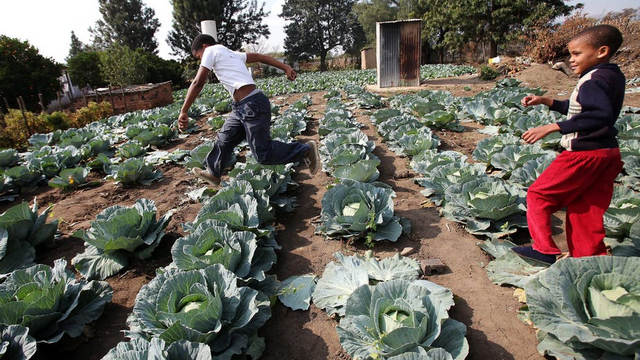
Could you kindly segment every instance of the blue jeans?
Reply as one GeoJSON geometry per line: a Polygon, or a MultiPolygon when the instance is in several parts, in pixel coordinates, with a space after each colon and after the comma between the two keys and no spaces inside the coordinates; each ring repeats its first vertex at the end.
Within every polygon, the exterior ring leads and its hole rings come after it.
{"type": "Polygon", "coordinates": [[[232,103],[232,112],[218,133],[217,139],[211,152],[207,155],[206,162],[207,167],[214,176],[220,177],[224,168],[228,163],[235,147],[246,138],[252,152],[254,156],[260,164],[270,165],[277,164],[285,164],[300,161],[305,154],[310,150],[310,146],[298,142],[288,143],[272,140],[270,136],[271,114],[271,108],[269,100],[262,91],[238,101],[232,103]]]}

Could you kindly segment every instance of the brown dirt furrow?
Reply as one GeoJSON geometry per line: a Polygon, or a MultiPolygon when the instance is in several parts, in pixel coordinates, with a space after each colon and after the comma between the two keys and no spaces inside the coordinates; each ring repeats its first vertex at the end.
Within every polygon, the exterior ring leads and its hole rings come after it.
{"type": "MultiPolygon", "coordinates": [[[[457,224],[440,217],[437,208],[426,208],[421,205],[427,199],[420,193],[421,187],[414,183],[413,179],[394,179],[394,174],[400,174],[411,170],[408,158],[401,158],[389,150],[363,111],[356,111],[358,120],[367,125],[363,130],[371,140],[376,140],[376,148],[374,152],[382,161],[380,168],[381,176],[380,180],[392,186],[396,192],[395,207],[396,214],[410,219],[412,224],[412,233],[407,237],[402,237],[397,243],[376,245],[375,252],[377,256],[386,257],[408,246],[416,248],[416,253],[409,256],[418,260],[429,258],[440,258],[450,271],[443,274],[430,276],[428,279],[453,290],[456,304],[450,313],[452,317],[466,324],[468,328],[467,337],[470,347],[469,359],[522,359],[543,358],[537,354],[534,330],[518,320],[516,312],[520,305],[512,295],[514,289],[496,286],[489,280],[483,267],[491,259],[475,244],[481,240],[469,234],[457,224]]],[[[437,132],[447,144],[447,139],[455,139],[455,145],[449,148],[470,155],[481,134],[467,132],[478,126],[471,124],[464,133],[437,132]]]]}

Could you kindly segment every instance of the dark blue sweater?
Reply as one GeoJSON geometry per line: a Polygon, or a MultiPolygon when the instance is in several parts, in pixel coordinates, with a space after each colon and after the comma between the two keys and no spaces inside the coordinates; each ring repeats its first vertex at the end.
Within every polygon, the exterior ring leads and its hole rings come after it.
{"type": "MultiPolygon", "coordinates": [[[[577,91],[576,103],[571,103],[572,111],[580,111],[565,121],[558,122],[561,134],[577,133],[577,137],[571,140],[571,150],[577,151],[619,147],[616,138],[617,130],[614,125],[621,111],[625,93],[625,77],[616,64],[604,63],[590,68],[582,73],[576,89],[577,91]],[[584,76],[590,73],[589,78],[585,82],[584,76]]],[[[562,113],[566,115],[570,108],[570,100],[559,101],[554,99],[551,109],[562,113]]]]}

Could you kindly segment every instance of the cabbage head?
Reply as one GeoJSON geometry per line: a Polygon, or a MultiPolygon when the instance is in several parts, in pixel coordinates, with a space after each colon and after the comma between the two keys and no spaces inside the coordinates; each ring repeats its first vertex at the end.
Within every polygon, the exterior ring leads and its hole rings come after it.
{"type": "Polygon", "coordinates": [[[341,321],[337,329],[341,345],[353,359],[387,359],[405,353],[419,352],[439,348],[443,349],[454,359],[463,359],[468,355],[469,347],[466,338],[466,325],[448,318],[448,310],[454,303],[451,291],[431,282],[423,280],[408,281],[404,280],[390,280],[373,286],[364,285],[355,290],[347,301],[345,316],[341,321]]]}
{"type": "Polygon", "coordinates": [[[195,231],[184,237],[177,239],[173,245],[171,250],[174,266],[181,270],[189,270],[202,269],[214,264],[222,264],[239,278],[247,281],[251,280],[262,281],[266,279],[265,272],[270,270],[277,260],[277,256],[273,247],[265,247],[259,246],[255,234],[251,232],[230,230],[226,224],[213,220],[207,220],[200,224],[195,231]]]}
{"type": "Polygon", "coordinates": [[[184,360],[188,359],[201,360],[212,360],[210,347],[205,344],[187,341],[185,340],[177,341],[167,346],[165,342],[159,338],[153,338],[149,341],[143,338],[134,338],[127,342],[120,342],[105,355],[101,360],[184,360]]]}
{"type": "Polygon", "coordinates": [[[0,169],[7,168],[11,167],[15,165],[19,162],[19,158],[17,150],[13,149],[4,149],[0,150],[0,169]]]}
{"type": "Polygon", "coordinates": [[[491,238],[499,238],[515,232],[517,227],[526,227],[526,205],[525,198],[526,194],[523,189],[498,178],[485,176],[460,184],[455,184],[449,187],[445,195],[446,203],[441,211],[447,219],[465,224],[466,230],[472,234],[485,235],[491,238]]]}
{"type": "Polygon", "coordinates": [[[144,185],[149,185],[154,181],[156,181],[162,178],[162,173],[158,170],[154,170],[152,165],[146,163],[143,158],[130,158],[120,164],[113,167],[109,176],[117,182],[126,186],[130,186],[139,184],[144,185]]]}
{"type": "Polygon", "coordinates": [[[329,237],[339,238],[360,237],[367,237],[368,245],[373,241],[387,240],[396,242],[403,232],[409,230],[401,225],[400,218],[394,216],[394,209],[393,200],[395,193],[392,189],[355,181],[343,180],[343,182],[328,190],[322,200],[322,209],[320,217],[320,224],[316,228],[316,233],[323,234],[329,237]]]}
{"type": "Polygon", "coordinates": [[[90,229],[77,231],[74,236],[83,239],[85,243],[85,251],[72,259],[72,263],[83,276],[88,279],[98,278],[102,280],[107,278],[127,267],[131,256],[141,259],[149,258],[164,236],[164,231],[170,220],[174,211],[170,211],[160,219],[156,219],[157,210],[154,202],[147,199],[140,199],[131,208],[118,205],[110,207],[102,211],[91,224],[90,229]]]}
{"type": "Polygon", "coordinates": [[[71,337],[79,337],[83,332],[84,326],[100,317],[106,304],[111,301],[113,291],[107,282],[95,281],[76,280],[74,273],[66,269],[66,261],[59,259],[54,261],[54,267],[38,264],[25,269],[17,270],[8,275],[6,279],[0,286],[0,324],[11,325],[19,325],[29,328],[29,334],[39,342],[48,343],[56,343],[66,334],[71,337]]]}
{"type": "Polygon", "coordinates": [[[158,275],[150,282],[142,287],[137,296],[132,313],[127,320],[130,330],[128,336],[147,338],[158,337],[168,344],[184,340],[209,344],[213,358],[227,360],[234,355],[248,354],[255,360],[261,355],[263,340],[257,336],[257,332],[271,316],[269,299],[259,291],[246,287],[237,287],[237,276],[220,264],[216,264],[203,269],[186,271],[170,270],[158,275]]]}
{"type": "Polygon", "coordinates": [[[560,260],[525,285],[528,308],[528,317],[539,330],[539,340],[538,351],[542,354],[554,356],[559,359],[632,359],[640,354],[640,257],[596,256],[595,257],[571,258],[560,260]]]}

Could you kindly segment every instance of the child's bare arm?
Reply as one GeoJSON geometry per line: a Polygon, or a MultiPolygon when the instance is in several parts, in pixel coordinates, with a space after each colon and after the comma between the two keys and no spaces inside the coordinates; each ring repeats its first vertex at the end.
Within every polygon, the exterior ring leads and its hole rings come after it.
{"type": "Polygon", "coordinates": [[[282,70],[286,73],[288,79],[292,81],[296,78],[297,74],[290,65],[285,64],[270,56],[256,53],[247,53],[247,63],[258,62],[262,63],[278,68],[282,70]]]}

